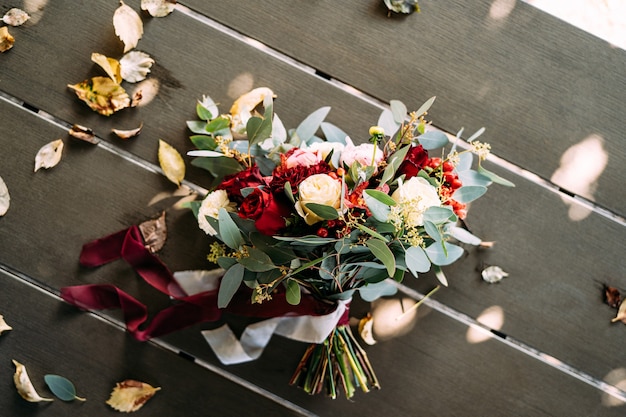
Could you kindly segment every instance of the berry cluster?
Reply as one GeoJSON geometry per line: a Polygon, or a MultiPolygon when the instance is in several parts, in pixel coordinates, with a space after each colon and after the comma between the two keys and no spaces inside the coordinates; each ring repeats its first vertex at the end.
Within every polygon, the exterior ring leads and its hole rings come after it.
{"type": "Polygon", "coordinates": [[[338,219],[333,220],[329,220],[325,221],[323,226],[319,227],[316,233],[319,237],[325,238],[330,236],[332,237],[341,238],[351,233],[350,229],[347,225],[345,221],[338,219]]]}
{"type": "Polygon", "coordinates": [[[464,219],[467,213],[466,205],[455,200],[451,197],[456,190],[462,186],[462,183],[455,171],[455,166],[449,161],[442,161],[442,158],[434,157],[428,159],[427,167],[430,168],[430,175],[440,179],[439,193],[444,203],[452,207],[453,211],[459,218],[464,219]]]}

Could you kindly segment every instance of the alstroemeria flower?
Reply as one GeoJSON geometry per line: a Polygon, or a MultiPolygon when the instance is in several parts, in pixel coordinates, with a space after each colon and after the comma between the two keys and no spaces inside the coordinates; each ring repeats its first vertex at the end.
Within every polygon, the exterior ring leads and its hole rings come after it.
{"type": "Polygon", "coordinates": [[[309,226],[323,220],[307,207],[306,204],[311,203],[315,203],[330,206],[339,210],[341,202],[341,182],[326,174],[317,174],[309,177],[300,183],[299,188],[299,199],[295,205],[296,210],[309,226]]]}
{"type": "Polygon", "coordinates": [[[236,204],[229,201],[227,192],[224,190],[216,190],[206,196],[201,205],[198,214],[198,223],[200,228],[208,234],[212,236],[216,235],[217,232],[206,219],[207,216],[217,219],[220,208],[225,208],[227,211],[234,212],[236,208],[236,204]]]}
{"type": "Polygon", "coordinates": [[[423,214],[430,206],[440,206],[441,202],[436,188],[431,185],[426,179],[419,177],[413,177],[408,180],[400,184],[398,188],[391,196],[398,204],[394,209],[398,210],[401,217],[407,227],[415,227],[424,225],[423,214]]]}

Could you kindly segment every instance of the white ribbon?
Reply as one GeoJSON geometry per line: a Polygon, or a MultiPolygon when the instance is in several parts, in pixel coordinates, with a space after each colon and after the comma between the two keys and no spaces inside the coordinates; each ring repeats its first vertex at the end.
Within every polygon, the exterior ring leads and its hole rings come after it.
{"type": "MultiPolygon", "coordinates": [[[[276,317],[249,325],[238,340],[227,324],[213,330],[207,330],[200,332],[209,344],[220,361],[224,364],[234,364],[246,362],[258,359],[274,334],[298,341],[310,343],[322,343],[336,326],[346,310],[350,300],[339,300],[336,310],[329,314],[321,316],[276,317]]],[[[174,273],[174,277],[182,288],[190,295],[207,290],[215,289],[220,276],[214,271],[186,271],[174,273]]]]}

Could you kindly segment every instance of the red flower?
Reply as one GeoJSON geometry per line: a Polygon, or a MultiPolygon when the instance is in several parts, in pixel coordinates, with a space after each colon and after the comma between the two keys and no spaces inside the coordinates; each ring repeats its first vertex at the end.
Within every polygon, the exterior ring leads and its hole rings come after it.
{"type": "Polygon", "coordinates": [[[284,162],[286,160],[282,155],[283,163],[275,168],[273,172],[270,184],[271,189],[276,193],[283,193],[285,183],[289,182],[293,193],[296,195],[300,183],[305,179],[316,174],[328,174],[331,170],[330,165],[324,161],[318,163],[310,166],[295,166],[291,168],[287,168],[284,162]]]}
{"type": "Polygon", "coordinates": [[[428,153],[421,145],[417,145],[410,148],[404,160],[401,164],[397,171],[398,175],[406,174],[406,179],[416,176],[423,167],[427,165],[428,161],[428,153]]]}
{"type": "Polygon", "coordinates": [[[255,221],[255,226],[260,233],[271,236],[278,234],[286,225],[285,218],[291,215],[290,206],[283,195],[276,195],[263,188],[256,188],[242,202],[238,212],[239,216],[245,219],[250,219],[255,221]]]}
{"type": "Polygon", "coordinates": [[[226,176],[222,182],[216,189],[221,189],[226,191],[230,200],[240,204],[244,199],[241,193],[241,189],[249,187],[255,188],[266,184],[261,174],[257,165],[255,165],[246,169],[246,170],[226,176]]]}

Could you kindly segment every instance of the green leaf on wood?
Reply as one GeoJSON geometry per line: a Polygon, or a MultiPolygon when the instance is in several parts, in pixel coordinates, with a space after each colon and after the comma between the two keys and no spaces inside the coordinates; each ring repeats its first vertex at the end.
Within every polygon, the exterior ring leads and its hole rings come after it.
{"type": "Polygon", "coordinates": [[[72,400],[86,401],[86,399],[76,395],[76,390],[72,382],[66,378],[58,375],[48,374],[43,377],[50,390],[55,396],[64,401],[74,401],[72,400]]]}

